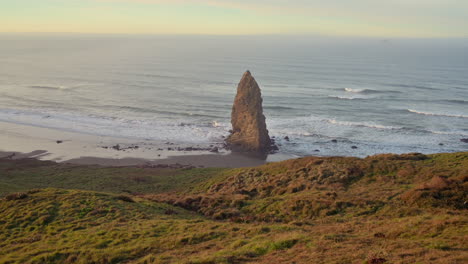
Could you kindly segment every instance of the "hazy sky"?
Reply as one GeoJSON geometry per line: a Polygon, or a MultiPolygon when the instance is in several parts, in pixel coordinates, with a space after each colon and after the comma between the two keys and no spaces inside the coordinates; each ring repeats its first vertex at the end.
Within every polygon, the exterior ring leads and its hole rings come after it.
{"type": "Polygon", "coordinates": [[[227,35],[250,34],[311,34],[389,37],[468,37],[468,0],[0,0],[0,32],[58,32],[160,34],[204,34],[227,35]]]}

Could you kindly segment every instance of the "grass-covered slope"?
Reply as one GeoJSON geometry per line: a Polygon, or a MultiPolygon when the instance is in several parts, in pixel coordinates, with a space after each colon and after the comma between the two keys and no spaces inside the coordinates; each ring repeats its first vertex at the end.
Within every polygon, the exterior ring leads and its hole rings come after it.
{"type": "Polygon", "coordinates": [[[468,208],[467,196],[468,188],[468,152],[448,154],[425,155],[419,154],[391,155],[382,155],[372,156],[364,159],[337,157],[326,158],[310,157],[269,164],[255,168],[239,169],[202,183],[188,192],[181,194],[169,195],[165,194],[152,196],[157,200],[164,201],[188,209],[198,211],[204,215],[218,219],[229,219],[242,222],[255,221],[277,222],[306,221],[328,216],[355,217],[385,212],[394,216],[425,208],[443,208],[455,210],[463,210],[468,208]]]}
{"type": "Polygon", "coordinates": [[[468,176],[468,153],[426,155],[416,154],[396,155],[378,155],[363,159],[338,157],[326,158],[311,157],[269,164],[257,168],[176,170],[166,169],[116,168],[77,166],[30,160],[17,161],[0,160],[0,233],[0,263],[372,263],[465,263],[468,259],[468,220],[467,210],[468,176]],[[60,189],[30,189],[47,187],[64,188],[60,189]]]}
{"type": "Polygon", "coordinates": [[[219,175],[222,169],[205,168],[201,169],[142,168],[134,167],[111,167],[91,166],[64,164],[46,161],[41,161],[34,159],[24,159],[18,160],[0,159],[0,196],[11,192],[24,191],[34,188],[46,188],[50,187],[99,191],[117,193],[156,193],[183,190],[189,190],[199,183],[211,178],[215,175],[219,175]]]}
{"type": "Polygon", "coordinates": [[[20,194],[16,193],[5,196],[0,202],[0,263],[214,263],[243,262],[257,259],[262,256],[275,251],[289,249],[301,239],[306,237],[306,233],[298,227],[286,225],[252,225],[213,221],[179,208],[134,197],[84,191],[52,189],[42,189],[20,194]]]}

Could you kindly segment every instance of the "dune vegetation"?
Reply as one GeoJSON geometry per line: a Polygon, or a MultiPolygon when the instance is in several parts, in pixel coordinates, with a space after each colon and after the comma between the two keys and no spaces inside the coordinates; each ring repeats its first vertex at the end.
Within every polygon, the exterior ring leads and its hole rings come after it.
{"type": "Polygon", "coordinates": [[[18,160],[0,159],[0,263],[369,263],[465,263],[468,259],[468,152],[426,155],[416,153],[400,155],[377,155],[362,159],[342,157],[309,157],[269,164],[260,167],[233,169],[212,168],[208,169],[187,169],[81,166],[28,159],[18,160]]]}

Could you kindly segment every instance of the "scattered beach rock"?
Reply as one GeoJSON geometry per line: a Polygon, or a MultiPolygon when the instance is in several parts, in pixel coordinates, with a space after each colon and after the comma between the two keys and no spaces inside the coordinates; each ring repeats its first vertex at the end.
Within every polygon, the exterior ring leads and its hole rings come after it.
{"type": "Polygon", "coordinates": [[[320,152],[320,150],[318,149],[313,150],[316,152],[320,152]]]}
{"type": "Polygon", "coordinates": [[[439,146],[443,146],[444,144],[443,143],[439,143],[439,146]]]}
{"type": "Polygon", "coordinates": [[[210,152],[214,153],[218,153],[219,151],[218,147],[215,147],[211,149],[210,152]]]}
{"type": "Polygon", "coordinates": [[[260,88],[254,78],[248,70],[244,74],[238,86],[237,91],[232,110],[231,118],[232,132],[226,140],[230,148],[236,151],[241,151],[267,153],[271,150],[272,143],[267,130],[265,119],[263,112],[261,92],[260,88]]]}
{"type": "Polygon", "coordinates": [[[1,158],[3,159],[13,159],[13,158],[16,154],[17,153],[13,153],[11,154],[10,154],[4,157],[1,158]]]}
{"type": "Polygon", "coordinates": [[[335,139],[331,140],[332,143],[337,143],[339,142],[335,139]]]}
{"type": "Polygon", "coordinates": [[[108,147],[109,146],[102,146],[101,148],[105,149],[109,149],[110,148],[114,150],[121,151],[135,150],[141,148],[137,145],[134,145],[126,147],[122,147],[120,144],[116,144],[116,145],[108,147]]]}
{"type": "Polygon", "coordinates": [[[463,138],[459,140],[462,142],[467,143],[468,143],[468,138],[463,138]]]}
{"type": "Polygon", "coordinates": [[[352,149],[358,149],[358,147],[356,146],[351,146],[352,149]]]}
{"type": "Polygon", "coordinates": [[[63,141],[61,140],[57,140],[56,143],[59,144],[63,143],[63,141]]]}
{"type": "Polygon", "coordinates": [[[284,140],[289,141],[290,141],[290,139],[287,135],[286,137],[285,135],[284,140]]]}
{"type": "Polygon", "coordinates": [[[146,164],[138,166],[136,167],[143,168],[160,168],[177,169],[192,169],[196,168],[195,166],[191,165],[185,165],[177,163],[173,164],[146,164]]]}
{"type": "MultiPolygon", "coordinates": [[[[209,148],[211,147],[206,148],[200,147],[179,147],[175,150],[180,151],[212,151],[214,148],[209,148]]],[[[218,149],[216,146],[215,148],[218,149]]]]}

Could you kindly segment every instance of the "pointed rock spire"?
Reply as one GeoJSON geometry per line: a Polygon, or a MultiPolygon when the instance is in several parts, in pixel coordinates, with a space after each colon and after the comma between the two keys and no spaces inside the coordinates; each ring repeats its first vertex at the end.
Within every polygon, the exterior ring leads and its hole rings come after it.
{"type": "Polygon", "coordinates": [[[232,110],[231,118],[232,128],[232,132],[226,141],[231,148],[236,151],[241,151],[267,153],[271,148],[272,142],[268,134],[265,121],[265,117],[263,113],[261,92],[260,88],[254,78],[249,71],[246,71],[243,76],[238,86],[237,91],[232,110]]]}

